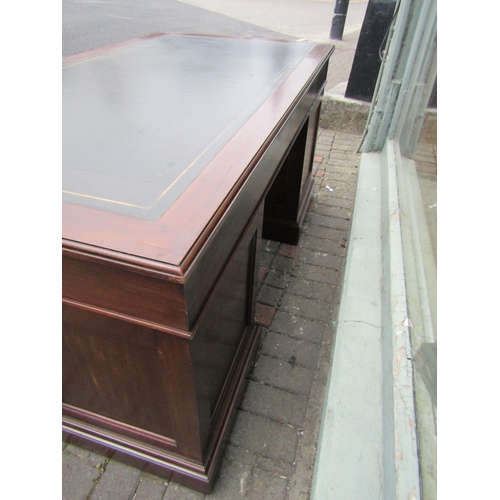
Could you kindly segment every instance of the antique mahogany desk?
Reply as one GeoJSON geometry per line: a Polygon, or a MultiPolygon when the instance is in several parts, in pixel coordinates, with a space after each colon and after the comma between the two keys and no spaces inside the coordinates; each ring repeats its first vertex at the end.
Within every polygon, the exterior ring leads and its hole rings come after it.
{"type": "Polygon", "coordinates": [[[210,491],[248,371],[260,341],[260,330],[254,319],[260,236],[295,243],[311,192],[313,156],[321,98],[333,46],[252,39],[237,39],[184,35],[155,35],[66,59],[63,68],[63,430],[82,442],[102,446],[114,456],[203,492],[210,491]]]}

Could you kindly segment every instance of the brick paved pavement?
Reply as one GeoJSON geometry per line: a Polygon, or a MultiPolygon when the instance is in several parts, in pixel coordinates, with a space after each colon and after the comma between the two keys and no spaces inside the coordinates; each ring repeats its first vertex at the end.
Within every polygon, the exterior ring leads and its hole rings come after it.
{"type": "MultiPolygon", "coordinates": [[[[320,128],[315,156],[317,170],[313,197],[308,211],[299,245],[295,246],[263,240],[257,313],[257,318],[263,325],[263,340],[235,422],[213,492],[207,497],[215,499],[303,500],[309,497],[323,401],[333,343],[334,325],[340,298],[340,288],[356,185],[359,156],[355,152],[360,137],[320,128]]],[[[207,496],[147,474],[109,458],[81,449],[71,442],[63,442],[63,500],[148,500],[201,499],[207,496]]]]}

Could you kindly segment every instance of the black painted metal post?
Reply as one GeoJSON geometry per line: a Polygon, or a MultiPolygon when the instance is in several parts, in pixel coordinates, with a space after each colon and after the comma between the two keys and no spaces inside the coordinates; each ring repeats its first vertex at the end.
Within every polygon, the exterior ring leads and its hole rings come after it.
{"type": "Polygon", "coordinates": [[[396,0],[369,0],[358,41],[346,90],[345,97],[369,102],[372,101],[373,95],[381,65],[381,54],[385,48],[390,27],[394,15],[396,4],[396,0]]]}
{"type": "Polygon", "coordinates": [[[336,0],[334,11],[334,15],[332,21],[331,29],[329,38],[335,40],[342,40],[343,34],[346,18],[349,2],[349,0],[336,0]]]}

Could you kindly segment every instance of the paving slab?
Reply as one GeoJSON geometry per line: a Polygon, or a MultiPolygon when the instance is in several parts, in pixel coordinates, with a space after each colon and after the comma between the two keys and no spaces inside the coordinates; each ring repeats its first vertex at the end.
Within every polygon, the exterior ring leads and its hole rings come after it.
{"type": "Polygon", "coordinates": [[[330,268],[325,273],[325,268],[320,266],[308,264],[303,262],[295,266],[292,273],[293,276],[305,279],[307,280],[316,281],[333,285],[338,285],[340,278],[340,274],[338,269],[330,268]]]}
{"type": "Polygon", "coordinates": [[[234,445],[242,447],[250,451],[269,458],[290,463],[294,463],[298,436],[298,431],[293,426],[285,424],[281,424],[267,418],[244,411],[239,411],[235,423],[229,442],[234,445]]]}
{"type": "Polygon", "coordinates": [[[189,489],[181,485],[170,482],[168,485],[163,497],[162,500],[201,500],[206,498],[206,495],[189,489]]]}
{"type": "Polygon", "coordinates": [[[269,331],[266,336],[262,345],[261,354],[282,359],[282,360],[293,361],[297,364],[308,368],[315,369],[317,368],[321,346],[315,343],[305,340],[299,340],[283,334],[269,331]]]}
{"type": "Polygon", "coordinates": [[[282,271],[279,271],[271,268],[265,277],[264,284],[270,286],[277,288],[284,289],[288,286],[288,282],[290,281],[291,275],[282,271]]]}
{"type": "Polygon", "coordinates": [[[288,478],[292,476],[294,472],[295,468],[296,462],[292,464],[285,462],[268,458],[263,456],[257,456],[256,468],[273,473],[275,475],[281,476],[283,478],[288,478]]]}
{"type": "Polygon", "coordinates": [[[257,500],[279,498],[283,498],[286,493],[287,483],[287,478],[282,476],[276,475],[267,471],[259,469],[254,469],[252,476],[252,481],[249,493],[247,497],[248,500],[257,500]]]}
{"type": "Polygon", "coordinates": [[[302,246],[311,250],[322,253],[328,253],[342,257],[346,255],[346,231],[336,230],[332,230],[322,236],[328,236],[328,238],[319,238],[310,234],[304,236],[301,242],[302,246]]]}
{"type": "Polygon", "coordinates": [[[305,298],[322,302],[333,304],[335,299],[338,294],[338,287],[332,285],[319,282],[302,279],[295,279],[290,281],[290,283],[287,289],[287,293],[303,296],[305,298]]]}
{"type": "Polygon", "coordinates": [[[63,500],[86,500],[93,489],[101,473],[100,469],[73,455],[68,453],[63,453],[62,464],[62,473],[63,477],[62,490],[62,496],[63,500]]]}
{"type": "Polygon", "coordinates": [[[283,294],[283,288],[279,288],[265,284],[260,288],[257,298],[258,302],[269,306],[276,307],[280,304],[283,294]]]}
{"type": "Polygon", "coordinates": [[[142,477],[139,482],[132,500],[162,500],[165,492],[167,488],[167,483],[164,481],[153,480],[147,477],[142,477]]]}
{"type": "Polygon", "coordinates": [[[329,325],[321,322],[308,319],[279,309],[276,313],[270,326],[270,330],[273,331],[284,334],[299,340],[307,340],[319,344],[322,342],[325,332],[329,327],[329,325]]]}
{"type": "Polygon", "coordinates": [[[308,396],[310,391],[314,376],[314,371],[304,367],[298,366],[295,361],[288,360],[288,361],[263,355],[260,355],[255,366],[252,376],[252,379],[258,382],[262,382],[298,395],[308,396]]]}
{"type": "MultiPolygon", "coordinates": [[[[345,241],[345,239],[347,229],[342,229],[330,228],[323,226],[317,226],[310,224],[306,230],[307,235],[313,236],[330,240],[339,241],[345,241]]],[[[341,207],[333,207],[322,203],[317,198],[317,202],[314,207],[314,213],[320,215],[325,215],[329,217],[336,217],[340,219],[351,220],[352,216],[352,210],[341,207]]]]}
{"type": "Polygon", "coordinates": [[[296,427],[303,426],[307,401],[307,397],[299,395],[268,385],[254,381],[250,381],[248,385],[242,405],[243,410],[266,417],[279,423],[291,424],[296,427]]]}
{"type": "Polygon", "coordinates": [[[247,465],[236,462],[235,464],[228,460],[224,460],[222,465],[221,470],[213,491],[209,498],[212,496],[222,500],[229,500],[246,499],[250,488],[250,484],[252,480],[252,475],[254,468],[247,465]]]}
{"type": "Polygon", "coordinates": [[[89,500],[122,500],[131,498],[137,487],[140,481],[141,471],[132,467],[121,463],[111,459],[106,466],[105,470],[100,477],[96,487],[89,497],[89,500]]]}
{"type": "MultiPolygon", "coordinates": [[[[331,217],[326,215],[322,215],[310,213],[306,216],[306,220],[309,224],[340,230],[347,230],[350,225],[349,221],[343,218],[331,217]]],[[[318,197],[318,202],[338,208],[334,202],[327,197],[318,197]]]]}

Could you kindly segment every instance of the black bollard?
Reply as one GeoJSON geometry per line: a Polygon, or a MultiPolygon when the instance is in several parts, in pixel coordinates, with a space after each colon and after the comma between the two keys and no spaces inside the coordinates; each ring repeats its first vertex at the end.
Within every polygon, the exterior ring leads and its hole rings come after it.
{"type": "Polygon", "coordinates": [[[334,11],[334,15],[332,21],[331,29],[329,38],[333,40],[342,40],[346,19],[347,12],[349,3],[349,0],[336,0],[334,11]]]}
{"type": "Polygon", "coordinates": [[[371,102],[381,64],[381,57],[387,41],[388,33],[394,15],[396,4],[396,0],[369,0],[355,54],[345,95],[346,97],[364,101],[371,102]]]}

